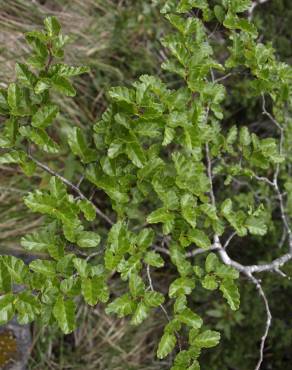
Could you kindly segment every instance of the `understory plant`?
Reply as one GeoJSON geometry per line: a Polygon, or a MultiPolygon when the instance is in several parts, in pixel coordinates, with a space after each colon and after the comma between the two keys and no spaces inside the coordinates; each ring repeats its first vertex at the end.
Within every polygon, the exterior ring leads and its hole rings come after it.
{"type": "Polygon", "coordinates": [[[54,99],[56,93],[72,98],[76,93],[70,78],[88,72],[88,68],[67,65],[63,61],[64,47],[69,39],[61,34],[61,26],[55,17],[45,18],[43,31],[29,31],[25,37],[32,50],[26,64],[16,63],[16,81],[0,91],[0,109],[2,128],[0,139],[2,165],[18,165],[26,175],[32,178],[37,170],[50,174],[49,182],[41,182],[38,188],[24,197],[25,204],[32,211],[44,215],[43,227],[21,238],[21,246],[33,255],[42,253],[42,258],[35,257],[28,264],[11,255],[0,256],[0,325],[16,317],[21,325],[37,320],[43,325],[51,325],[54,321],[66,335],[76,329],[76,310],[81,297],[90,307],[102,303],[106,313],[129,318],[131,325],[142,325],[152,310],[159,310],[166,323],[157,348],[157,356],[160,360],[173,353],[172,370],[200,370],[199,358],[202,350],[216,346],[220,340],[220,333],[204,323],[205,316],[198,314],[193,299],[198,290],[218,291],[232,311],[239,309],[240,297],[237,282],[240,274],[255,285],[266,310],[263,333],[260,339],[259,359],[254,369],[260,369],[263,361],[265,343],[272,319],[269,303],[258,276],[259,272],[277,273],[287,278],[282,268],[292,259],[291,207],[290,144],[289,135],[291,123],[289,117],[291,68],[277,60],[272,46],[260,43],[256,27],[246,18],[252,3],[248,0],[222,0],[214,4],[206,0],[169,0],[160,10],[173,27],[173,31],[162,39],[164,81],[156,76],[143,75],[129,87],[113,87],[108,93],[111,103],[94,126],[91,137],[75,126],[65,128],[59,124],[59,108],[54,99]],[[265,129],[255,132],[246,124],[233,122],[226,114],[225,105],[229,95],[240,90],[240,83],[248,86],[249,96],[241,98],[257,104],[272,127],[272,135],[267,135],[265,129]],[[229,253],[230,242],[245,240],[264,243],[269,253],[268,259],[244,264],[229,253]],[[74,184],[59,170],[42,161],[42,157],[66,152],[67,148],[81,164],[74,184]],[[114,279],[121,279],[123,292],[117,296],[110,283],[114,279]],[[63,148],[56,139],[59,129],[66,138],[68,146],[63,148]],[[168,283],[162,289],[156,278],[158,270],[168,283]],[[168,87],[167,76],[175,76],[176,83],[168,87]],[[197,261],[198,254],[205,257],[197,261]]]}

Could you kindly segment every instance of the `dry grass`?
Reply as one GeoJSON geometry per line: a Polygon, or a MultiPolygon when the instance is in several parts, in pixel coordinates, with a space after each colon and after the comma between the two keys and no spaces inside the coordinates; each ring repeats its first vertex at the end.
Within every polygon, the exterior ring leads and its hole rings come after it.
{"type": "Polygon", "coordinates": [[[141,326],[137,328],[131,327],[126,319],[121,320],[105,315],[102,307],[89,310],[88,306],[81,305],[78,316],[80,322],[79,329],[72,335],[65,337],[58,333],[51,330],[41,329],[34,333],[34,342],[32,356],[29,369],[34,370],[44,370],[48,369],[57,370],[65,369],[112,370],[139,370],[143,369],[152,370],[161,370],[170,368],[171,359],[164,361],[158,361],[155,357],[156,348],[163,324],[164,320],[159,311],[151,317],[141,326]]]}

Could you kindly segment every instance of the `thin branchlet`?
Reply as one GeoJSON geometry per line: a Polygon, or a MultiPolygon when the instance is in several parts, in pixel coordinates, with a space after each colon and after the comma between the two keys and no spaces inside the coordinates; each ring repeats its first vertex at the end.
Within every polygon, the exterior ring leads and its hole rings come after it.
{"type": "Polygon", "coordinates": [[[100,210],[92,201],[92,200],[88,199],[79,188],[80,184],[78,184],[78,186],[75,185],[63,176],[49,167],[45,164],[41,162],[30,154],[28,154],[28,157],[40,168],[53,176],[54,176],[58,178],[66,185],[70,188],[78,195],[80,199],[85,200],[86,200],[91,203],[94,208],[97,215],[99,216],[110,225],[112,226],[114,223],[111,219],[100,210]]]}

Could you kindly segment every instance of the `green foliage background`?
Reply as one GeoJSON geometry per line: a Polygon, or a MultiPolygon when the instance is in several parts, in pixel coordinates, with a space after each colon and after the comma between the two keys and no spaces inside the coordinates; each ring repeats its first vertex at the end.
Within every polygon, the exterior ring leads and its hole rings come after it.
{"type": "MultiPolygon", "coordinates": [[[[23,46],[22,33],[32,29],[41,24],[45,15],[53,14],[59,17],[65,32],[71,34],[74,47],[68,47],[67,60],[74,64],[85,64],[91,67],[91,75],[79,77],[77,81],[78,98],[59,101],[63,111],[63,130],[72,123],[87,131],[105,109],[108,101],[107,90],[114,85],[128,85],[143,73],[160,74],[159,62],[165,59],[159,39],[170,27],[159,15],[160,1],[103,1],[85,0],[32,2],[24,0],[13,0],[6,2],[0,0],[0,81],[10,81],[14,74],[14,62],[24,57],[28,51],[23,46]]],[[[30,369],[116,369],[169,369],[168,360],[158,361],[154,359],[155,347],[160,337],[164,323],[160,311],[148,318],[142,330],[129,327],[126,321],[106,317],[101,310],[81,306],[78,318],[81,324],[76,334],[64,336],[55,328],[43,329],[34,325],[34,345],[30,363],[30,369]]],[[[212,297],[203,290],[192,298],[200,314],[208,315],[207,324],[224,332],[219,346],[203,355],[202,369],[243,370],[252,368],[258,356],[257,348],[263,328],[263,307],[253,286],[243,280],[241,286],[241,307],[239,312],[231,312],[218,296],[218,303],[214,304],[217,299],[216,292],[212,297]]],[[[42,220],[33,215],[23,206],[22,195],[39,183],[46,188],[49,177],[35,177],[31,182],[2,165],[0,185],[1,197],[0,212],[1,216],[0,245],[1,251],[16,254],[23,253],[18,243],[21,236],[41,224],[42,220]]],[[[274,318],[273,324],[266,348],[264,369],[291,369],[291,344],[292,330],[290,303],[292,299],[291,282],[274,275],[266,275],[264,281],[264,288],[270,300],[274,318]]],[[[255,9],[254,17],[264,41],[271,41],[280,59],[291,62],[291,41],[289,32],[292,19],[292,3],[287,0],[271,0],[255,9]]],[[[229,115],[226,120],[226,128],[231,119],[242,123],[253,122],[256,132],[270,133],[270,126],[262,127],[256,120],[262,110],[258,102],[253,102],[246,87],[238,81],[235,93],[229,96],[226,102],[226,110],[229,115]]],[[[231,256],[234,247],[234,256],[248,263],[261,257],[266,258],[267,254],[260,242],[253,238],[245,242],[253,244],[246,253],[247,245],[231,245],[231,256]]],[[[73,157],[64,152],[57,156],[49,155],[45,158],[46,162],[64,170],[67,178],[75,180],[81,169],[73,157]]],[[[165,284],[172,280],[172,271],[163,270],[154,278],[161,283],[161,290],[165,284]]],[[[167,79],[173,87],[178,83],[173,75],[167,74],[167,79]]],[[[123,288],[114,280],[114,288],[117,293],[123,288]]],[[[286,267],[285,272],[291,276],[292,270],[291,265],[286,267]]]]}

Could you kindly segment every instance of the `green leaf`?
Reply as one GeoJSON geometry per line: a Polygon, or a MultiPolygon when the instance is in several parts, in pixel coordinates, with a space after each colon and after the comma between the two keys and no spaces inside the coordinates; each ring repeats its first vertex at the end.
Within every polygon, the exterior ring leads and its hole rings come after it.
{"type": "Polygon", "coordinates": [[[220,23],[224,23],[223,22],[225,18],[225,12],[223,7],[219,5],[216,5],[214,8],[214,13],[216,17],[220,23]]]}
{"type": "Polygon", "coordinates": [[[45,275],[49,277],[54,277],[56,274],[56,262],[45,260],[36,259],[29,264],[29,268],[35,272],[45,275]]]}
{"type": "Polygon", "coordinates": [[[53,88],[57,91],[69,97],[73,97],[76,95],[76,91],[70,82],[67,78],[56,75],[57,76],[53,76],[50,80],[53,88]]]}
{"type": "Polygon", "coordinates": [[[203,325],[203,321],[199,315],[198,315],[188,308],[186,308],[179,314],[176,317],[178,320],[186,325],[195,329],[198,329],[203,325]]]}
{"type": "Polygon", "coordinates": [[[132,161],[134,165],[135,165],[139,168],[142,168],[144,165],[146,161],[145,153],[144,152],[141,146],[137,141],[132,141],[134,142],[128,142],[126,145],[126,153],[131,161],[132,161]]]}
{"type": "Polygon", "coordinates": [[[224,280],[220,285],[220,289],[223,294],[224,297],[227,301],[229,305],[232,310],[236,310],[239,308],[240,302],[240,297],[238,289],[236,285],[233,280],[227,279],[229,280],[224,280]]]}
{"type": "Polygon", "coordinates": [[[184,194],[181,198],[181,209],[183,218],[194,228],[196,227],[196,224],[197,212],[195,208],[196,204],[197,203],[195,198],[190,194],[184,194]]]}
{"type": "Polygon", "coordinates": [[[31,209],[35,212],[37,212],[50,215],[55,218],[59,219],[64,224],[76,232],[80,231],[80,222],[78,218],[78,209],[76,205],[68,200],[62,200],[58,203],[58,199],[51,195],[37,190],[36,191],[27,195],[24,199],[25,204],[31,209]]]}
{"type": "Polygon", "coordinates": [[[205,9],[208,8],[208,4],[207,0],[180,0],[179,4],[177,7],[177,12],[182,13],[190,11],[193,8],[205,9]]]}
{"type": "Polygon", "coordinates": [[[147,252],[144,258],[144,262],[149,265],[155,267],[159,268],[164,266],[164,261],[161,256],[157,253],[153,251],[148,251],[150,252],[147,252]]]}
{"type": "Polygon", "coordinates": [[[184,251],[180,250],[180,247],[176,244],[172,244],[170,247],[170,254],[172,263],[177,267],[179,273],[182,277],[187,276],[192,273],[192,267],[191,263],[187,260],[184,251]]]}
{"type": "Polygon", "coordinates": [[[213,221],[217,221],[218,219],[217,213],[216,212],[216,208],[212,205],[207,203],[200,205],[200,210],[204,213],[213,221]]]}
{"type": "Polygon", "coordinates": [[[21,126],[19,130],[20,134],[33,142],[46,152],[55,154],[59,152],[59,147],[48,135],[45,131],[41,129],[24,126],[21,126]]]}
{"type": "Polygon", "coordinates": [[[195,229],[191,229],[188,234],[188,238],[191,242],[195,243],[198,247],[206,249],[210,247],[211,246],[211,242],[206,234],[201,230],[195,229]]]}
{"type": "Polygon", "coordinates": [[[78,258],[74,258],[73,262],[74,266],[76,269],[78,273],[82,278],[86,278],[88,276],[89,272],[89,267],[85,259],[78,258]]]}
{"type": "Polygon", "coordinates": [[[121,277],[123,280],[127,280],[131,275],[132,274],[136,274],[141,268],[141,262],[139,256],[140,255],[134,255],[127,259],[127,260],[124,258],[120,256],[119,258],[119,262],[117,267],[117,271],[121,273],[121,277]]]}
{"type": "Polygon", "coordinates": [[[154,236],[154,232],[152,229],[148,228],[143,228],[145,229],[141,230],[137,237],[136,242],[139,247],[144,250],[150,246],[151,244],[152,246],[154,236]]]}
{"type": "Polygon", "coordinates": [[[21,163],[26,159],[26,155],[25,153],[20,151],[13,150],[11,151],[6,153],[0,156],[0,164],[16,164],[21,163]]]}
{"type": "Polygon", "coordinates": [[[20,63],[16,63],[16,74],[19,81],[23,84],[29,87],[34,87],[37,81],[37,77],[33,74],[25,64],[20,63]]]}
{"type": "Polygon", "coordinates": [[[201,333],[197,336],[192,344],[200,348],[210,348],[214,347],[218,345],[220,341],[220,333],[215,331],[209,330],[207,330],[201,333]]]}
{"type": "Polygon", "coordinates": [[[77,76],[82,74],[87,73],[90,71],[89,67],[83,66],[70,66],[66,64],[55,64],[50,68],[49,73],[53,75],[57,74],[58,76],[65,77],[70,77],[77,76]]]}
{"type": "Polygon", "coordinates": [[[28,114],[27,110],[28,110],[27,102],[27,98],[24,95],[24,90],[21,89],[17,84],[13,83],[9,85],[7,92],[7,100],[12,114],[18,116],[24,116],[28,114]]]}
{"type": "Polygon", "coordinates": [[[135,311],[132,317],[131,322],[132,325],[139,325],[147,318],[149,309],[146,304],[142,301],[143,302],[139,302],[135,311]]]}
{"type": "Polygon", "coordinates": [[[201,281],[202,285],[205,289],[210,290],[212,291],[217,289],[218,288],[218,284],[214,275],[205,275],[205,277],[201,281]]]}
{"type": "Polygon", "coordinates": [[[181,277],[183,278],[178,278],[172,282],[169,288],[169,294],[170,298],[177,297],[180,295],[190,295],[192,291],[195,287],[195,281],[196,280],[185,277],[181,277]]]}
{"type": "Polygon", "coordinates": [[[176,344],[176,339],[175,335],[167,332],[165,333],[164,333],[159,343],[158,349],[157,352],[157,356],[159,359],[163,359],[164,358],[169,354],[171,353],[174,348],[176,344]]]}
{"type": "Polygon", "coordinates": [[[4,122],[4,128],[1,133],[0,136],[0,148],[11,148],[15,146],[16,140],[18,136],[18,119],[15,117],[11,116],[9,119],[4,122]]]}
{"type": "Polygon", "coordinates": [[[144,293],[144,301],[147,306],[152,308],[153,307],[157,307],[164,303],[165,298],[164,298],[163,294],[162,294],[158,292],[152,291],[148,292],[150,291],[144,293]]]}
{"type": "Polygon", "coordinates": [[[58,36],[59,32],[60,34],[61,26],[57,18],[53,16],[45,18],[44,23],[47,33],[49,37],[53,37],[58,36]]]}
{"type": "Polygon", "coordinates": [[[108,176],[104,175],[104,173],[97,167],[92,165],[87,169],[86,174],[86,178],[91,182],[97,186],[99,188],[104,190],[108,195],[113,200],[118,203],[127,203],[129,199],[129,198],[126,192],[117,182],[115,178],[108,176]]]}
{"type": "Polygon", "coordinates": [[[36,94],[40,94],[47,90],[51,87],[51,83],[50,79],[46,78],[42,78],[40,79],[39,79],[35,86],[34,90],[36,94]]]}
{"type": "Polygon", "coordinates": [[[132,314],[136,308],[136,304],[135,303],[132,299],[129,294],[125,294],[122,296],[117,298],[107,306],[106,311],[107,314],[115,313],[116,314],[121,318],[128,315],[132,314]]]}
{"type": "Polygon", "coordinates": [[[205,268],[207,273],[209,273],[215,271],[217,267],[220,263],[218,258],[215,253],[209,253],[207,257],[205,263],[205,268]]]}
{"type": "Polygon", "coordinates": [[[79,233],[77,237],[77,243],[79,247],[84,248],[94,248],[98,246],[100,242],[101,238],[100,237],[97,233],[88,231],[83,231],[79,233]]]}
{"type": "Polygon", "coordinates": [[[229,8],[233,13],[238,13],[243,12],[249,9],[251,5],[251,0],[223,0],[223,4],[225,8],[229,8]]]}
{"type": "Polygon", "coordinates": [[[70,277],[62,280],[60,286],[60,291],[68,296],[74,297],[80,295],[81,293],[81,287],[80,278],[74,275],[70,277]]]}
{"type": "Polygon", "coordinates": [[[23,171],[27,176],[29,176],[33,175],[34,171],[35,171],[36,165],[35,163],[29,160],[26,153],[19,150],[11,150],[11,151],[4,154],[1,156],[0,154],[0,164],[5,164],[9,163],[10,164],[15,163],[19,164],[23,171]]]}
{"type": "Polygon", "coordinates": [[[164,138],[162,144],[163,146],[167,146],[168,145],[172,142],[175,137],[175,133],[176,133],[175,129],[170,127],[166,127],[164,131],[164,138]]]}
{"type": "Polygon", "coordinates": [[[73,300],[68,300],[70,299],[65,300],[63,297],[59,297],[54,305],[53,310],[53,314],[61,330],[66,334],[68,334],[74,331],[76,327],[75,318],[75,305],[73,300]]]}
{"type": "Polygon", "coordinates": [[[239,277],[239,272],[235,269],[233,267],[222,264],[221,265],[216,267],[216,269],[215,274],[222,279],[232,279],[230,280],[238,279],[239,277]]]}
{"type": "Polygon", "coordinates": [[[246,219],[245,224],[245,225],[250,233],[254,235],[258,235],[262,236],[266,234],[268,230],[267,226],[264,219],[253,216],[250,216],[246,219]]]}
{"type": "Polygon", "coordinates": [[[73,127],[67,130],[68,139],[68,142],[72,151],[75,155],[79,156],[84,163],[89,163],[97,160],[97,155],[96,151],[90,148],[89,147],[86,139],[83,133],[80,128],[76,127],[73,127]]]}
{"type": "Polygon", "coordinates": [[[10,274],[9,273],[8,269],[1,259],[0,260],[0,291],[3,292],[10,292],[12,289],[12,279],[10,274]]]}
{"type": "Polygon", "coordinates": [[[57,115],[59,111],[59,107],[53,104],[48,104],[39,108],[37,112],[33,115],[31,124],[35,127],[44,129],[48,127],[53,122],[57,115]]]}
{"type": "Polygon", "coordinates": [[[74,267],[73,261],[75,257],[75,255],[73,254],[67,254],[57,262],[56,268],[58,272],[59,272],[66,277],[69,277],[73,275],[74,267]]]}
{"type": "Polygon", "coordinates": [[[35,320],[38,315],[39,315],[41,306],[38,300],[35,296],[33,296],[32,292],[25,291],[18,294],[17,297],[15,305],[16,310],[18,314],[17,317],[18,323],[22,325],[25,325],[35,320]]]}
{"type": "Polygon", "coordinates": [[[21,246],[25,248],[26,250],[36,252],[46,252],[49,248],[61,243],[61,240],[54,235],[49,230],[45,229],[46,230],[42,230],[32,233],[33,234],[28,234],[21,238],[21,246]]]}
{"type": "Polygon", "coordinates": [[[169,13],[170,12],[174,12],[177,4],[177,1],[175,0],[167,0],[166,2],[165,0],[163,7],[162,7],[160,12],[163,14],[169,13]]]}
{"type": "Polygon", "coordinates": [[[97,304],[99,300],[100,301],[104,303],[108,301],[109,295],[109,291],[105,283],[103,278],[98,276],[95,276],[91,278],[83,278],[81,282],[81,287],[83,296],[86,302],[87,303],[92,306],[96,305],[97,304]]]}
{"type": "Polygon", "coordinates": [[[22,284],[25,282],[28,274],[28,268],[22,260],[13,256],[3,255],[4,256],[0,256],[0,260],[3,267],[4,266],[9,274],[11,278],[15,283],[22,284]]]}
{"type": "Polygon", "coordinates": [[[67,196],[67,190],[66,186],[60,178],[55,176],[52,176],[50,180],[49,185],[50,194],[54,197],[59,201],[63,201],[67,196]]]}
{"type": "Polygon", "coordinates": [[[177,297],[174,304],[174,312],[176,313],[180,313],[186,309],[187,307],[187,297],[185,295],[181,295],[177,297]]]}
{"type": "Polygon", "coordinates": [[[132,296],[135,298],[143,296],[145,291],[145,285],[142,279],[139,275],[133,273],[133,274],[130,275],[129,282],[129,288],[132,296]]]}
{"type": "Polygon", "coordinates": [[[56,260],[58,260],[63,257],[64,257],[64,245],[60,243],[55,243],[57,244],[49,244],[47,248],[48,250],[49,255],[56,260]]]}
{"type": "Polygon", "coordinates": [[[118,102],[123,102],[128,104],[132,104],[130,103],[134,102],[134,96],[133,91],[125,87],[112,87],[109,92],[109,96],[114,100],[118,102]]]}
{"type": "Polygon", "coordinates": [[[6,114],[9,110],[9,108],[7,100],[7,91],[4,89],[0,88],[0,113],[2,114],[6,114]]]}
{"type": "Polygon", "coordinates": [[[174,216],[172,212],[171,214],[167,209],[163,208],[159,208],[147,216],[147,222],[151,224],[156,223],[162,223],[171,222],[174,220],[174,216]]]}
{"type": "Polygon", "coordinates": [[[240,130],[239,137],[239,141],[242,146],[249,146],[251,143],[251,137],[249,131],[247,127],[241,127],[240,130]]]}
{"type": "Polygon", "coordinates": [[[96,211],[94,205],[89,201],[85,199],[84,200],[80,200],[78,203],[78,205],[80,209],[83,213],[87,221],[94,221],[96,217],[96,211]]]}
{"type": "Polygon", "coordinates": [[[14,295],[12,294],[8,294],[0,296],[0,325],[3,325],[10,321],[13,318],[14,314],[14,304],[13,306],[14,299],[14,295]]]}

